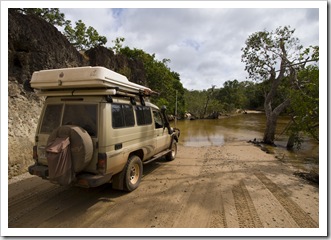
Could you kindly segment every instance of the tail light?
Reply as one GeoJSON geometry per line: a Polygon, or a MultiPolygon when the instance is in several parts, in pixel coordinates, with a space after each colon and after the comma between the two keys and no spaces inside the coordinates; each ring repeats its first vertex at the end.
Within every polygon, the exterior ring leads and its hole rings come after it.
{"type": "Polygon", "coordinates": [[[107,166],[107,154],[105,153],[99,153],[98,156],[97,169],[101,174],[102,172],[102,174],[106,172],[107,166]]]}
{"type": "Polygon", "coordinates": [[[37,146],[33,146],[33,159],[37,161],[38,159],[37,146]]]}

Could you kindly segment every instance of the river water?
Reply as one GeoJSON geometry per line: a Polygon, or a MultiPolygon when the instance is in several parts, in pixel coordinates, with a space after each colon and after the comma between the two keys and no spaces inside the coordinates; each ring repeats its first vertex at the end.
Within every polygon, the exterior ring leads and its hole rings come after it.
{"type": "MultiPolygon", "coordinates": [[[[262,140],[266,122],[264,113],[251,113],[247,114],[241,114],[236,116],[226,117],[221,119],[211,120],[207,119],[201,120],[183,120],[177,121],[177,126],[181,131],[179,144],[186,146],[200,147],[201,146],[217,146],[222,145],[228,142],[239,141],[247,141],[255,139],[258,141],[262,140]]],[[[262,146],[271,153],[275,154],[280,160],[299,164],[306,170],[310,170],[318,166],[319,158],[319,143],[306,137],[299,150],[287,151],[286,146],[288,136],[283,132],[289,122],[289,117],[279,117],[277,124],[277,129],[275,139],[275,143],[278,147],[262,146]]]]}

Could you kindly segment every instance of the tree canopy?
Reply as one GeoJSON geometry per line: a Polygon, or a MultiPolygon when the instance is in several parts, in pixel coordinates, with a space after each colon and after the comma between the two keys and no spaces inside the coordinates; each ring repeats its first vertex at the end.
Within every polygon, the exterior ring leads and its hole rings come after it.
{"type": "Polygon", "coordinates": [[[64,33],[63,33],[67,38],[71,44],[79,50],[86,50],[95,47],[105,45],[107,42],[107,38],[103,36],[100,36],[96,29],[90,26],[88,27],[81,21],[83,20],[78,20],[75,24],[75,25],[74,29],[71,25],[71,20],[70,22],[69,20],[64,29],[64,33]]]}

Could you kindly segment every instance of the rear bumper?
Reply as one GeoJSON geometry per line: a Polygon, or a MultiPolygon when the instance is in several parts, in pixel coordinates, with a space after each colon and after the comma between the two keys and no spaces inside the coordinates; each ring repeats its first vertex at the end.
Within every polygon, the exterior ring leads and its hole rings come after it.
{"type": "Polygon", "coordinates": [[[96,187],[104,184],[110,182],[112,175],[113,174],[101,175],[96,175],[85,173],[84,173],[76,176],[76,180],[74,184],[78,186],[88,188],[92,187],[96,187]]]}
{"type": "Polygon", "coordinates": [[[35,164],[36,165],[32,165],[28,167],[28,170],[31,175],[35,175],[40,177],[44,179],[45,179],[49,176],[48,167],[43,165],[39,165],[35,164]]]}
{"type": "MultiPolygon", "coordinates": [[[[72,185],[74,185],[87,188],[100,186],[101,185],[110,182],[112,175],[113,174],[101,175],[96,175],[88,173],[83,173],[76,175],[76,178],[74,182],[72,182],[72,185]]],[[[28,167],[28,170],[31,175],[35,175],[40,177],[47,180],[49,175],[48,166],[40,165],[35,164],[28,167]]]]}

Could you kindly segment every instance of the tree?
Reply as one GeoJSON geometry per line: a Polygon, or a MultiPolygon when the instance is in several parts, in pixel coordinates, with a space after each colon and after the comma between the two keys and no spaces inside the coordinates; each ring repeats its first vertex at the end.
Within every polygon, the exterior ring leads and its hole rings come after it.
{"type": "Polygon", "coordinates": [[[51,24],[55,26],[62,26],[66,25],[71,21],[65,20],[65,16],[64,14],[60,12],[58,8],[21,8],[16,10],[24,14],[30,14],[38,16],[51,24]]]}
{"type": "Polygon", "coordinates": [[[206,102],[204,107],[203,116],[204,117],[206,116],[207,108],[212,95],[216,86],[214,85],[212,85],[212,88],[208,89],[207,92],[207,97],[206,102]]]}
{"type": "MultiPolygon", "coordinates": [[[[58,8],[21,8],[16,10],[24,14],[28,14],[35,15],[43,19],[51,24],[55,26],[64,26],[64,30],[63,34],[66,36],[70,43],[74,45],[78,50],[84,50],[103,45],[107,44],[107,38],[104,36],[100,36],[96,29],[90,26],[87,28],[85,24],[80,20],[74,23],[77,25],[73,28],[70,20],[65,20],[65,14],[60,12],[58,8]]],[[[120,38],[120,40],[124,41],[124,39],[120,38]]]]}
{"type": "Polygon", "coordinates": [[[226,104],[226,109],[224,109],[228,112],[230,112],[236,109],[245,109],[248,103],[248,100],[245,94],[245,92],[246,82],[240,82],[236,79],[232,81],[230,80],[226,81],[223,85],[223,88],[220,89],[217,95],[218,100],[226,104]]]}
{"type": "Polygon", "coordinates": [[[114,40],[111,41],[114,43],[114,46],[109,49],[113,50],[115,53],[119,53],[122,48],[123,48],[123,44],[125,40],[126,39],[122,37],[118,37],[114,40]]]}
{"type": "Polygon", "coordinates": [[[198,90],[190,90],[192,91],[185,90],[185,94],[186,112],[187,112],[191,114],[195,117],[199,118],[203,118],[204,116],[204,108],[207,98],[207,94],[209,93],[205,90],[202,91],[198,90]]]}
{"type": "Polygon", "coordinates": [[[84,50],[99,46],[105,45],[107,42],[107,38],[103,36],[100,36],[98,32],[92,27],[90,26],[87,28],[85,24],[81,19],[74,23],[76,24],[74,28],[72,28],[70,20],[68,23],[65,27],[64,31],[64,35],[66,36],[70,43],[74,45],[78,50],[84,50]]]}
{"type": "Polygon", "coordinates": [[[293,30],[288,26],[277,28],[275,32],[262,31],[254,33],[247,38],[246,43],[246,47],[242,48],[242,62],[246,63],[245,69],[248,73],[250,78],[257,81],[266,81],[270,83],[270,89],[265,94],[264,108],[266,116],[266,127],[263,139],[263,142],[269,144],[274,144],[274,139],[278,116],[290,105],[290,98],[286,97],[281,103],[274,105],[275,96],[280,85],[285,78],[290,82],[290,86],[295,88],[297,80],[297,74],[298,70],[303,69],[308,62],[313,61],[317,61],[315,52],[318,51],[318,47],[311,47],[304,49],[299,43],[298,38],[293,37],[295,30],[293,30]]]}

